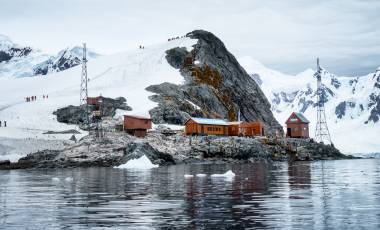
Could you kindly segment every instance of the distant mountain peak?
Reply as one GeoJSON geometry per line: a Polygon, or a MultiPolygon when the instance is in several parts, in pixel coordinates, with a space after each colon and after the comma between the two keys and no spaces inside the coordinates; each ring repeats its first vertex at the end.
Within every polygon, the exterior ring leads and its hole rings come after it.
{"type": "MultiPolygon", "coordinates": [[[[80,64],[83,53],[82,47],[78,46],[68,47],[62,50],[55,55],[46,54],[36,49],[26,46],[21,46],[13,43],[10,38],[4,35],[0,35],[0,77],[14,77],[18,78],[23,77],[30,77],[38,75],[45,75],[51,72],[59,72],[71,68],[80,64]]],[[[100,55],[90,50],[87,50],[87,57],[90,59],[98,57],[100,55]]]]}

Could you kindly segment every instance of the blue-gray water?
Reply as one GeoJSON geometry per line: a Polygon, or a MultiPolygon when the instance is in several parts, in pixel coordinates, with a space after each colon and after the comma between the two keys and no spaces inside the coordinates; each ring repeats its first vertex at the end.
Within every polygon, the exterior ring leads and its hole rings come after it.
{"type": "Polygon", "coordinates": [[[301,162],[293,164],[281,163],[267,164],[219,165],[183,165],[158,168],[146,172],[104,168],[0,171],[0,229],[103,229],[107,228],[118,229],[236,229],[244,228],[271,229],[380,229],[380,160],[371,160],[351,160],[316,162],[301,162]],[[236,177],[232,180],[210,177],[185,179],[184,174],[206,173],[204,174],[222,173],[230,169],[236,173],[236,177]]]}

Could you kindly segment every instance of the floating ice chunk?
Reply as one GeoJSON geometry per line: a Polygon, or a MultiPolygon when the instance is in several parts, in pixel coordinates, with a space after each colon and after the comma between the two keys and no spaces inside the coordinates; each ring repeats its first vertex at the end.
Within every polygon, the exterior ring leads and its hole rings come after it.
{"type": "Polygon", "coordinates": [[[185,174],[184,177],[187,178],[193,178],[194,176],[193,175],[185,174]]]}
{"type": "Polygon", "coordinates": [[[59,178],[55,177],[53,177],[52,180],[54,182],[59,182],[61,180],[59,178]]]}
{"type": "Polygon", "coordinates": [[[234,173],[230,170],[225,173],[223,174],[212,174],[211,177],[214,178],[222,178],[231,179],[235,177],[235,173],[234,173]]]}
{"type": "Polygon", "coordinates": [[[152,163],[146,155],[144,155],[137,159],[132,159],[130,160],[126,163],[116,167],[114,168],[129,169],[139,169],[146,170],[159,167],[159,165],[156,165],[152,163]]]}
{"type": "Polygon", "coordinates": [[[71,177],[66,177],[65,180],[67,182],[72,182],[73,180],[73,178],[71,177]]]}
{"type": "Polygon", "coordinates": [[[196,174],[196,177],[206,177],[208,175],[204,174],[196,174]]]}

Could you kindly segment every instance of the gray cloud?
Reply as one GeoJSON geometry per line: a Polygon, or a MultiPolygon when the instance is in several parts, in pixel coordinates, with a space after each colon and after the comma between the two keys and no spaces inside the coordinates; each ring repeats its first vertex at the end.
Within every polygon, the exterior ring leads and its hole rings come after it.
{"type": "Polygon", "coordinates": [[[236,56],[251,56],[269,66],[288,73],[297,73],[307,68],[314,67],[315,58],[319,55],[324,66],[334,73],[351,76],[370,72],[380,65],[380,46],[379,42],[380,32],[380,1],[373,0],[324,0],[320,1],[294,0],[281,1],[275,0],[260,1],[256,0],[237,0],[231,1],[209,0],[165,0],[161,1],[147,0],[41,0],[0,0],[0,33],[8,35],[16,42],[23,44],[29,44],[50,52],[55,52],[68,45],[78,44],[85,41],[98,52],[107,53],[118,52],[136,47],[140,44],[151,44],[165,41],[170,36],[181,35],[198,28],[209,30],[221,38],[236,56]]]}

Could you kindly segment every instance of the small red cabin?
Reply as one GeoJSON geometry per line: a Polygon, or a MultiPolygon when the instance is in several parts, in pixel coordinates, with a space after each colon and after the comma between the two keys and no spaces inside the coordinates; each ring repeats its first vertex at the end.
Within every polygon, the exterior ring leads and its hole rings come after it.
{"type": "Polygon", "coordinates": [[[148,129],[152,129],[152,120],[153,119],[140,116],[126,115],[124,115],[124,130],[128,133],[135,136],[140,137],[145,137],[148,129]]]}
{"type": "Polygon", "coordinates": [[[303,114],[299,113],[293,112],[287,120],[286,123],[287,128],[286,135],[287,137],[298,138],[309,138],[309,123],[310,123],[303,114]]]}
{"type": "Polygon", "coordinates": [[[87,104],[90,105],[98,105],[99,103],[99,97],[87,97],[87,104]]]}

